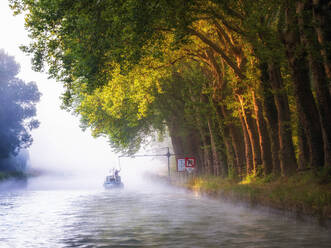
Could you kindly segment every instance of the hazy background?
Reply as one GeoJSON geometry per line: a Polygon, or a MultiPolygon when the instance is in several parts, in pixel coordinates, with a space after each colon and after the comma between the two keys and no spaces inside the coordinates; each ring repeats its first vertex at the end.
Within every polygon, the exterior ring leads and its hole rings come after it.
{"type": "MultiPolygon", "coordinates": [[[[29,43],[29,39],[26,31],[24,27],[24,17],[20,15],[14,17],[8,5],[7,0],[0,0],[0,28],[1,32],[0,47],[4,49],[8,54],[15,57],[16,62],[22,67],[18,76],[26,82],[35,81],[42,95],[41,99],[37,106],[37,118],[41,123],[40,127],[32,132],[34,140],[33,145],[29,148],[30,156],[30,166],[35,169],[39,169],[48,173],[47,180],[41,179],[35,179],[29,187],[43,187],[47,188],[58,187],[70,187],[79,185],[78,187],[93,187],[102,185],[103,179],[111,167],[118,165],[118,155],[111,151],[106,139],[101,137],[96,139],[91,136],[89,131],[83,132],[79,127],[79,119],[67,112],[60,109],[61,102],[59,98],[63,91],[62,84],[53,80],[48,79],[46,73],[37,73],[32,71],[29,57],[24,54],[19,48],[20,45],[29,43]],[[77,184],[73,183],[77,179],[77,184]]],[[[166,170],[166,158],[159,160],[147,158],[130,159],[122,158],[122,178],[128,183],[135,181],[137,175],[141,174],[145,171],[166,170]]]]}

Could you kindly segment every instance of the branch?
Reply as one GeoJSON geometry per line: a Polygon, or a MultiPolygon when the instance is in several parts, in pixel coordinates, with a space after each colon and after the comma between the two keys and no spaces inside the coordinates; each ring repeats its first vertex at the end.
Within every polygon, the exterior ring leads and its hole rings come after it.
{"type": "Polygon", "coordinates": [[[225,40],[230,47],[233,53],[238,54],[238,50],[234,45],[228,34],[226,32],[220,25],[217,21],[214,21],[214,25],[216,26],[217,30],[216,30],[219,37],[221,39],[225,40]]]}
{"type": "Polygon", "coordinates": [[[213,53],[209,48],[207,51],[207,53],[208,57],[210,61],[210,62],[215,70],[217,74],[218,78],[219,88],[219,90],[221,90],[225,87],[225,83],[223,79],[224,79],[224,75],[221,70],[221,69],[216,60],[213,53]]]}
{"type": "Polygon", "coordinates": [[[240,69],[224,52],[219,46],[205,36],[199,32],[193,29],[190,28],[188,29],[191,34],[196,36],[202,40],[200,41],[202,41],[208,45],[224,59],[227,63],[234,71],[236,74],[240,79],[244,79],[246,78],[245,75],[242,74],[240,69]]]}
{"type": "Polygon", "coordinates": [[[185,53],[192,58],[191,59],[196,61],[199,62],[199,61],[195,60],[194,57],[196,57],[200,59],[200,61],[201,61],[208,65],[208,66],[212,67],[212,63],[211,65],[210,62],[206,56],[198,52],[193,52],[195,51],[191,52],[190,50],[186,49],[183,50],[187,52],[185,53]]]}
{"type": "Polygon", "coordinates": [[[214,12],[216,11],[209,11],[211,12],[206,11],[205,13],[211,13],[211,15],[215,18],[219,20],[229,29],[241,35],[246,36],[246,33],[239,27],[233,24],[230,24],[227,20],[226,22],[226,18],[222,15],[219,13],[214,12]]]}
{"type": "Polygon", "coordinates": [[[152,70],[156,70],[166,67],[173,65],[180,60],[186,57],[187,56],[182,56],[178,58],[177,58],[172,61],[169,61],[171,62],[155,67],[151,66],[148,68],[154,69],[152,70]]]}
{"type": "Polygon", "coordinates": [[[228,11],[229,14],[235,17],[236,17],[241,20],[244,20],[245,18],[242,14],[238,12],[226,5],[222,6],[224,7],[226,11],[228,11]]]}

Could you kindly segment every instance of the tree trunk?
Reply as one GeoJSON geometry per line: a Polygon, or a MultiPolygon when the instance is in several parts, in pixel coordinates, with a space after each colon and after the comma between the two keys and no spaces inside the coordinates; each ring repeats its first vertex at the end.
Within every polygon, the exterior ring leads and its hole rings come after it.
{"type": "MultiPolygon", "coordinates": [[[[323,59],[323,64],[327,78],[331,81],[331,47],[327,44],[331,39],[331,25],[330,27],[331,19],[331,5],[329,0],[309,0],[309,3],[312,7],[312,17],[313,21],[312,21],[317,37],[317,39],[320,45],[320,53],[323,59]]],[[[331,89],[331,84],[329,84],[329,93],[331,89]]]]}
{"type": "Polygon", "coordinates": [[[251,111],[246,111],[246,117],[248,126],[249,134],[251,131],[252,137],[252,142],[253,148],[255,151],[255,173],[256,175],[260,175],[261,174],[257,174],[262,172],[262,162],[260,149],[259,142],[259,138],[257,129],[256,120],[252,118],[252,113],[249,112],[251,111]]]}
{"type": "Polygon", "coordinates": [[[260,150],[261,156],[263,173],[265,176],[271,173],[272,171],[272,164],[271,151],[270,140],[268,134],[266,124],[263,115],[261,102],[256,99],[255,92],[252,92],[252,97],[254,108],[254,113],[256,117],[256,122],[259,141],[260,150]]]}
{"type": "Polygon", "coordinates": [[[169,134],[171,138],[172,144],[175,154],[183,154],[184,152],[184,148],[182,140],[182,137],[178,136],[176,130],[178,130],[175,125],[174,121],[170,121],[172,122],[168,122],[167,125],[169,130],[169,134]]]}
{"type": "MultiPolygon", "coordinates": [[[[226,151],[225,139],[224,134],[224,130],[223,126],[220,125],[220,122],[211,122],[211,121],[208,123],[211,128],[211,130],[213,134],[211,137],[211,141],[214,140],[212,143],[212,147],[215,146],[216,155],[218,156],[219,166],[219,170],[220,170],[218,175],[220,175],[223,177],[227,177],[228,175],[228,167],[226,151]]],[[[216,115],[216,111],[215,109],[215,113],[216,115]]]]}
{"type": "Polygon", "coordinates": [[[245,121],[243,116],[241,112],[240,115],[240,120],[244,138],[245,149],[246,167],[246,175],[252,175],[253,173],[254,166],[253,161],[254,161],[252,153],[252,148],[247,130],[245,121]]]}
{"type": "Polygon", "coordinates": [[[307,144],[306,135],[304,130],[302,126],[302,122],[299,117],[298,120],[298,131],[297,129],[298,135],[298,168],[302,170],[307,168],[309,163],[309,149],[307,144]]]}
{"type": "Polygon", "coordinates": [[[323,65],[323,59],[319,52],[319,46],[317,38],[314,32],[313,28],[309,28],[312,24],[313,20],[313,12],[312,5],[307,4],[301,2],[297,2],[296,8],[298,16],[298,21],[300,30],[300,34],[301,40],[305,47],[308,52],[308,56],[310,68],[313,76],[312,78],[314,86],[316,90],[316,98],[318,107],[318,111],[321,123],[322,132],[324,145],[324,163],[326,167],[331,167],[331,99],[328,86],[328,81],[323,65]]]}
{"type": "Polygon", "coordinates": [[[202,164],[203,157],[199,151],[202,144],[201,140],[198,133],[198,130],[190,128],[183,132],[182,127],[179,123],[182,123],[180,119],[174,115],[171,119],[167,121],[167,125],[169,130],[169,135],[170,135],[174,152],[176,154],[176,158],[180,158],[190,156],[196,157],[196,161],[197,165],[196,170],[198,171],[202,171],[202,167],[203,163],[202,164]]]}
{"type": "Polygon", "coordinates": [[[202,149],[201,147],[203,154],[203,166],[204,170],[203,173],[206,174],[211,174],[212,170],[212,157],[210,149],[210,139],[206,133],[207,133],[204,128],[200,120],[197,118],[198,127],[202,143],[202,149]]]}
{"type": "Polygon", "coordinates": [[[282,79],[281,77],[279,65],[275,65],[274,63],[269,63],[268,68],[269,72],[269,76],[274,94],[274,99],[276,106],[278,117],[278,135],[280,150],[279,157],[280,163],[281,175],[284,176],[290,175],[294,173],[297,167],[292,138],[291,128],[290,121],[290,114],[287,96],[285,92],[284,92],[282,79]]]}
{"type": "Polygon", "coordinates": [[[224,173],[228,174],[228,169],[230,164],[235,167],[236,174],[240,177],[242,176],[242,170],[244,163],[242,158],[242,154],[239,149],[240,138],[234,136],[234,125],[231,116],[222,102],[224,98],[224,89],[226,86],[226,80],[224,83],[224,73],[221,69],[215,58],[214,54],[211,49],[207,49],[206,54],[213,71],[217,83],[213,86],[214,90],[214,94],[213,98],[215,106],[219,124],[222,130],[222,138],[224,141],[226,148],[226,153],[223,155],[227,157],[227,162],[223,169],[225,169],[224,173]],[[223,124],[226,122],[228,124],[223,124]]]}
{"type": "Polygon", "coordinates": [[[243,178],[246,174],[246,170],[244,170],[246,166],[245,144],[242,141],[244,138],[240,128],[233,123],[232,123],[228,125],[229,129],[230,136],[232,140],[232,146],[233,146],[236,157],[237,171],[240,178],[243,178]]]}
{"type": "Polygon", "coordinates": [[[227,167],[227,175],[228,175],[235,178],[241,178],[241,171],[239,167],[238,166],[238,161],[235,154],[235,151],[232,144],[229,132],[229,128],[226,126],[223,127],[224,138],[223,136],[225,148],[225,153],[227,160],[226,159],[227,167]]]}
{"type": "Polygon", "coordinates": [[[263,108],[265,115],[266,123],[269,136],[271,153],[272,161],[272,172],[276,175],[280,174],[280,162],[279,157],[280,149],[279,145],[278,126],[278,120],[277,111],[273,94],[272,93],[272,88],[268,72],[268,65],[269,64],[265,63],[260,64],[261,76],[261,84],[263,95],[263,108]]]}
{"type": "Polygon", "coordinates": [[[327,167],[331,167],[331,98],[328,90],[327,85],[328,80],[326,78],[321,64],[316,61],[315,59],[311,58],[311,63],[313,75],[314,82],[316,90],[316,94],[317,98],[319,115],[321,122],[324,146],[324,165],[327,167]]]}
{"type": "Polygon", "coordinates": [[[227,123],[225,125],[225,130],[224,134],[228,132],[229,138],[230,141],[231,139],[231,143],[226,145],[228,146],[226,147],[230,147],[234,150],[233,151],[235,166],[237,175],[241,178],[243,177],[245,173],[243,173],[243,168],[245,168],[245,149],[242,142],[243,138],[238,127],[237,128],[233,120],[229,120],[231,115],[226,109],[225,105],[221,105],[219,110],[222,115],[224,119],[227,123]]]}
{"type": "Polygon", "coordinates": [[[324,162],[323,140],[322,137],[321,126],[317,109],[310,87],[310,78],[309,71],[306,59],[307,59],[307,54],[300,41],[298,26],[295,10],[293,6],[289,6],[286,10],[286,23],[287,29],[283,36],[288,60],[292,75],[294,86],[294,94],[297,105],[298,112],[302,119],[303,123],[302,122],[306,134],[310,152],[310,165],[316,168],[323,166],[324,162]]]}
{"type": "Polygon", "coordinates": [[[202,143],[198,130],[194,128],[190,128],[188,133],[186,137],[185,136],[187,150],[185,150],[185,156],[194,157],[196,158],[196,169],[194,169],[198,172],[200,172],[202,168],[202,154],[201,149],[202,143]]]}
{"type": "Polygon", "coordinates": [[[258,168],[261,164],[261,160],[260,151],[258,143],[258,138],[257,138],[255,126],[250,114],[247,114],[244,105],[242,96],[238,95],[237,96],[238,100],[240,103],[241,109],[241,113],[244,123],[248,135],[250,146],[251,144],[251,148],[253,163],[252,174],[256,175],[258,168]]]}
{"type": "Polygon", "coordinates": [[[215,144],[214,131],[210,120],[209,118],[207,122],[208,124],[209,133],[210,137],[211,149],[212,153],[213,167],[213,175],[218,176],[220,175],[220,162],[219,155],[217,149],[216,142],[215,144]]]}

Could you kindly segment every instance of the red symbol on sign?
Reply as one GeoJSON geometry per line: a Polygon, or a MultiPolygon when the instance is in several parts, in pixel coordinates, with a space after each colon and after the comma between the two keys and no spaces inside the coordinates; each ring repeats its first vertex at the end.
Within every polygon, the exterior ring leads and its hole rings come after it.
{"type": "Polygon", "coordinates": [[[185,167],[188,168],[194,168],[196,163],[196,159],[193,157],[189,157],[185,158],[185,167]]]}

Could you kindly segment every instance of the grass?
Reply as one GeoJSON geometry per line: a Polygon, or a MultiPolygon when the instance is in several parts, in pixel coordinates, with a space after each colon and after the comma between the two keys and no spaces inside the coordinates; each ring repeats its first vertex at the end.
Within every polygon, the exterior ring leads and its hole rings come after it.
{"type": "Polygon", "coordinates": [[[266,178],[249,177],[240,182],[233,180],[210,176],[203,176],[191,178],[188,182],[186,186],[193,190],[203,192],[212,195],[219,196],[233,200],[238,200],[248,202],[253,205],[257,204],[294,212],[307,214],[321,217],[331,218],[331,181],[324,178],[320,175],[316,176],[311,172],[306,172],[290,177],[279,177],[277,178],[270,176],[266,178]]]}

